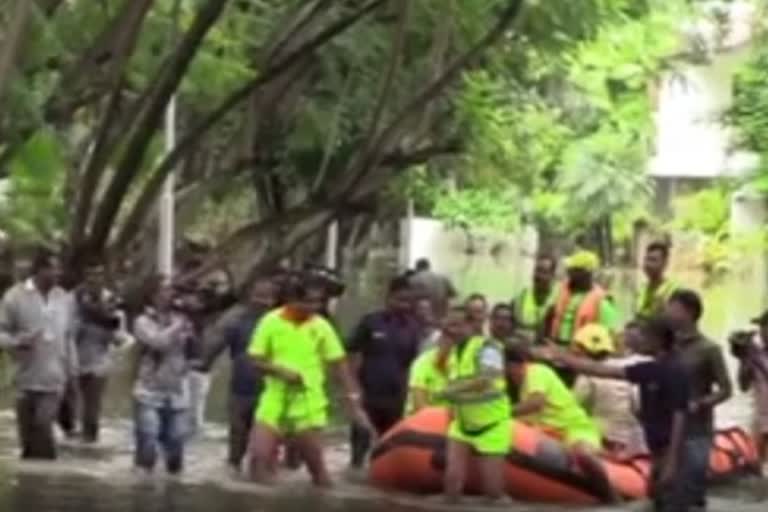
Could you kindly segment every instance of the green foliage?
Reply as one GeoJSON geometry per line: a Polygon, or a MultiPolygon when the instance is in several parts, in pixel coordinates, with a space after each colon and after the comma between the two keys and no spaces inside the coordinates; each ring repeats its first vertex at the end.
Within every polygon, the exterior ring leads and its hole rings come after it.
{"type": "Polygon", "coordinates": [[[7,187],[0,202],[0,228],[18,243],[49,241],[60,237],[67,221],[64,193],[65,173],[61,144],[51,132],[39,132],[20,149],[11,163],[9,178],[4,182],[7,187]]]}
{"type": "Polygon", "coordinates": [[[515,191],[511,189],[497,194],[485,189],[467,189],[441,194],[435,202],[434,215],[445,220],[450,226],[471,227],[481,226],[501,231],[511,231],[519,226],[521,218],[521,199],[515,191]]]}
{"type": "Polygon", "coordinates": [[[718,236],[726,231],[730,212],[730,198],[731,192],[725,185],[716,187],[707,188],[692,194],[680,197],[673,202],[674,216],[673,227],[686,232],[694,232],[710,236],[718,236]]]}
{"type": "Polygon", "coordinates": [[[629,238],[632,221],[648,215],[646,204],[654,190],[646,175],[646,165],[654,133],[648,86],[668,66],[667,57],[681,50],[680,17],[688,12],[686,2],[594,2],[537,4],[526,29],[531,32],[523,51],[511,51],[523,64],[510,71],[508,61],[502,61],[502,69],[492,66],[465,75],[462,89],[456,99],[459,126],[469,148],[454,174],[462,188],[471,188],[473,193],[455,196],[453,201],[468,200],[463,209],[454,205],[450,211],[474,210],[474,215],[463,213],[481,224],[500,224],[496,217],[506,210],[477,207],[488,203],[509,204],[509,197],[516,197],[517,208],[509,215],[518,219],[523,212],[532,215],[536,223],[565,236],[575,237],[603,219],[612,218],[618,235],[629,238]]]}

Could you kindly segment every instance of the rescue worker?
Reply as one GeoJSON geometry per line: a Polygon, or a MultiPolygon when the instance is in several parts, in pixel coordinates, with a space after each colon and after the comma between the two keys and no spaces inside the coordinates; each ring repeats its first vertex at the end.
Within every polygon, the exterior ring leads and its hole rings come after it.
{"type": "Polygon", "coordinates": [[[442,319],[438,338],[436,344],[419,355],[410,367],[408,387],[408,396],[405,409],[405,415],[411,415],[426,407],[439,406],[448,406],[447,400],[440,398],[440,394],[445,391],[448,382],[447,363],[450,352],[454,345],[463,339],[456,336],[456,330],[451,328],[456,322],[454,316],[459,315],[463,317],[464,312],[460,310],[452,310],[442,319]]]}
{"type": "Polygon", "coordinates": [[[654,242],[647,246],[644,258],[643,269],[647,279],[638,293],[635,315],[637,319],[646,320],[663,312],[667,301],[678,288],[677,284],[665,276],[669,258],[669,246],[662,242],[654,242]]]}
{"type": "Polygon", "coordinates": [[[572,392],[548,365],[532,362],[526,350],[519,347],[508,347],[505,354],[507,379],[519,388],[519,400],[514,406],[514,418],[529,424],[562,439],[569,451],[572,463],[587,476],[594,480],[604,502],[617,502],[618,498],[598,457],[602,444],[601,436],[597,426],[577,400],[572,392]]]}
{"type": "Polygon", "coordinates": [[[327,487],[332,484],[323,453],[322,430],[327,426],[329,401],[325,384],[326,365],[333,372],[344,388],[347,408],[353,422],[372,431],[370,421],[362,408],[359,388],[348,367],[343,346],[331,324],[320,315],[326,295],[325,283],[299,281],[286,287],[284,306],[265,315],[256,327],[248,352],[258,369],[266,376],[265,385],[256,410],[250,445],[251,454],[251,477],[258,482],[267,481],[271,475],[270,467],[279,439],[288,437],[306,465],[316,486],[327,487]]]}
{"type": "Polygon", "coordinates": [[[510,449],[509,421],[510,417],[510,405],[506,391],[506,381],[504,377],[504,349],[500,343],[474,334],[474,326],[464,309],[453,309],[444,322],[444,333],[455,342],[447,357],[448,384],[445,390],[437,395],[437,399],[448,401],[453,415],[448,430],[447,464],[444,479],[444,493],[449,501],[458,501],[463,492],[472,459],[476,461],[482,480],[485,495],[492,501],[504,498],[504,458],[510,449]]]}
{"type": "Polygon", "coordinates": [[[578,251],[566,259],[565,263],[568,275],[567,279],[560,287],[548,318],[548,335],[551,340],[566,347],[570,345],[577,330],[588,324],[595,323],[602,325],[611,332],[615,332],[617,323],[617,311],[606,292],[594,283],[594,274],[600,266],[599,256],[589,251],[578,251]]]}
{"type": "Polygon", "coordinates": [[[554,305],[555,291],[554,283],[556,267],[556,261],[553,256],[543,254],[537,256],[534,269],[532,286],[524,289],[513,301],[513,305],[517,327],[517,334],[531,343],[541,342],[543,338],[543,331],[544,323],[548,310],[554,305]]]}
{"type": "MultiPolygon", "coordinates": [[[[558,289],[555,301],[547,316],[546,320],[548,340],[567,348],[571,345],[575,333],[584,326],[595,323],[602,325],[613,333],[617,323],[617,312],[608,294],[594,282],[594,274],[600,266],[599,256],[589,251],[579,250],[564,260],[568,276],[558,289]]],[[[576,378],[574,372],[564,367],[555,367],[556,372],[569,388],[576,378]]]]}

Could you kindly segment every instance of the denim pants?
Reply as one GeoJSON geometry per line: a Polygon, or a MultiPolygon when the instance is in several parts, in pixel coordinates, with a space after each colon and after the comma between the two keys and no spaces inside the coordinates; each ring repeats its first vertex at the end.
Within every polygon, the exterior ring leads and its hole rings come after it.
{"type": "Polygon", "coordinates": [[[183,468],[184,445],[189,423],[188,411],[184,409],[174,409],[168,404],[157,406],[135,401],[135,409],[134,414],[136,446],[135,451],[135,465],[149,471],[153,470],[157,460],[158,452],[161,448],[165,458],[166,468],[169,473],[174,474],[180,473],[183,468]]]}
{"type": "Polygon", "coordinates": [[[709,467],[710,453],[713,441],[712,436],[707,434],[701,434],[699,435],[691,435],[687,437],[684,444],[685,454],[685,462],[683,465],[683,473],[685,494],[687,503],[692,507],[705,508],[707,504],[706,493],[707,495],[707,480],[709,467]]]}

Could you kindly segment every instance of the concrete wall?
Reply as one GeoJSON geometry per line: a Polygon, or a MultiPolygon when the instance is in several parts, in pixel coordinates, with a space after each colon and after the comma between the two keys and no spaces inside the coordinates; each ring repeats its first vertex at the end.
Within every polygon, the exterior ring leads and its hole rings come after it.
{"type": "Polygon", "coordinates": [[[463,229],[450,227],[434,219],[416,217],[411,219],[404,219],[401,224],[402,241],[400,256],[400,263],[403,268],[412,268],[418,258],[426,257],[431,261],[435,270],[449,276],[463,295],[480,291],[493,300],[509,300],[516,292],[529,283],[538,242],[537,232],[531,228],[522,228],[519,233],[503,233],[479,230],[467,231],[463,229]]]}

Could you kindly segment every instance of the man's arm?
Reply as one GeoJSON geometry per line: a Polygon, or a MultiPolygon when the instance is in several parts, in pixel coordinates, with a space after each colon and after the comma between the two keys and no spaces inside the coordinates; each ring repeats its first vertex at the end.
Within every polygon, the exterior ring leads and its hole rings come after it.
{"type": "Polygon", "coordinates": [[[348,358],[348,363],[349,369],[353,375],[358,375],[362,366],[364,348],[367,344],[370,337],[370,330],[368,326],[367,317],[363,317],[359,322],[348,339],[346,347],[348,358]]]}
{"type": "Polygon", "coordinates": [[[209,338],[210,343],[204,344],[203,353],[199,365],[200,372],[208,373],[217,359],[224,351],[227,347],[231,345],[237,335],[237,327],[232,325],[222,328],[214,329],[209,338]]]}
{"type": "Polygon", "coordinates": [[[545,394],[541,392],[535,392],[530,394],[514,407],[513,413],[515,417],[521,417],[538,413],[545,409],[548,404],[548,401],[545,394]]]}
{"type": "Polygon", "coordinates": [[[693,407],[705,407],[712,408],[728,400],[732,395],[732,385],[730,377],[727,370],[725,361],[722,350],[717,346],[713,345],[709,352],[709,359],[714,375],[716,387],[715,391],[697,400],[693,407]]]}
{"type": "Polygon", "coordinates": [[[138,342],[145,345],[149,348],[156,351],[163,352],[169,350],[173,345],[176,340],[177,333],[185,327],[181,321],[177,321],[164,329],[146,316],[140,316],[134,324],[134,334],[138,342]]]}
{"type": "Polygon", "coordinates": [[[546,349],[544,350],[531,350],[535,357],[551,361],[562,364],[580,373],[597,377],[610,378],[619,380],[623,380],[627,378],[625,369],[623,367],[601,364],[597,362],[584,358],[563,350],[556,350],[553,354],[546,349]]]}
{"type": "Polygon", "coordinates": [[[77,316],[75,298],[71,295],[67,297],[65,306],[67,311],[68,326],[65,332],[66,354],[68,374],[70,378],[74,378],[78,376],[79,372],[79,360],[76,342],[77,316]]]}
{"type": "Polygon", "coordinates": [[[504,367],[504,359],[503,352],[495,346],[486,346],[480,352],[477,366],[480,370],[476,376],[449,383],[446,388],[440,395],[445,398],[449,399],[456,399],[460,395],[466,393],[480,393],[493,389],[494,381],[503,375],[504,367]]]}
{"type": "Polygon", "coordinates": [[[14,348],[19,346],[19,342],[17,338],[17,330],[15,322],[14,307],[10,292],[5,294],[0,304],[0,348],[14,348]]]}
{"type": "Polygon", "coordinates": [[[747,361],[742,360],[739,364],[738,373],[737,379],[738,379],[739,386],[742,392],[746,392],[750,390],[752,386],[754,379],[754,371],[751,364],[747,361]]]}

